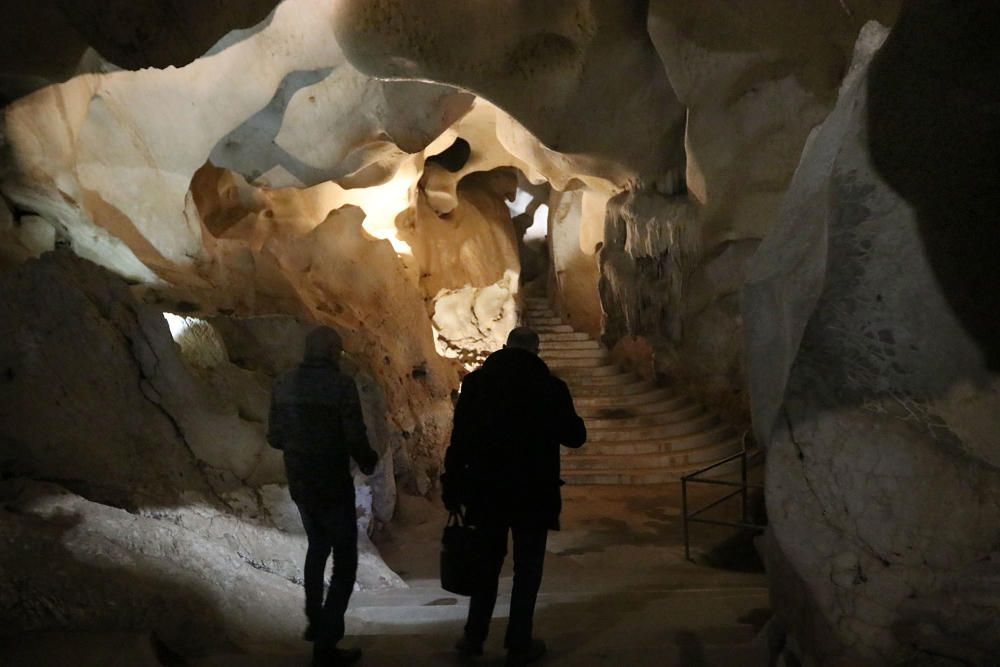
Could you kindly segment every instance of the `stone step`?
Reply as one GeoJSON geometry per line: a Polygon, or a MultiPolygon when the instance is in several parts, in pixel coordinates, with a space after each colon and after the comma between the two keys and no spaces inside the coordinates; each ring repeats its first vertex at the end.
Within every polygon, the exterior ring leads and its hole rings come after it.
{"type": "Polygon", "coordinates": [[[563,457],[561,465],[563,471],[577,471],[598,469],[613,470],[646,469],[687,469],[706,466],[739,452],[741,447],[738,442],[722,442],[716,445],[680,452],[653,453],[624,455],[599,453],[579,454],[563,457]]]}
{"type": "Polygon", "coordinates": [[[544,357],[547,353],[559,351],[578,350],[603,350],[600,344],[593,339],[583,340],[557,341],[543,342],[540,345],[540,354],[544,357]]]}
{"type": "Polygon", "coordinates": [[[574,401],[579,398],[613,396],[621,396],[645,392],[656,386],[652,381],[642,379],[630,373],[626,373],[621,376],[622,380],[616,384],[589,384],[585,385],[574,382],[569,385],[574,401]]]}
{"type": "Polygon", "coordinates": [[[546,350],[540,350],[540,357],[547,362],[551,359],[591,358],[606,359],[608,353],[599,348],[580,349],[546,350]]]}
{"type": "MultiPolygon", "coordinates": [[[[715,431],[698,433],[691,435],[661,440],[638,440],[619,442],[589,442],[578,449],[563,448],[563,457],[584,456],[590,454],[600,454],[624,457],[640,454],[678,454],[725,446],[733,448],[730,453],[735,454],[744,445],[739,435],[731,430],[725,431],[720,429],[715,431]],[[690,446],[691,441],[699,443],[695,446],[690,446]]],[[[718,458],[726,458],[727,454],[718,458]]]]}
{"type": "Polygon", "coordinates": [[[571,384],[580,381],[581,384],[592,383],[600,383],[599,378],[625,375],[626,371],[616,364],[606,364],[608,365],[591,366],[587,367],[567,366],[561,366],[554,369],[550,364],[550,369],[557,376],[571,384]]]}
{"type": "Polygon", "coordinates": [[[680,410],[689,410],[694,406],[702,407],[688,396],[681,394],[677,394],[669,398],[648,403],[637,404],[626,406],[599,407],[578,407],[577,410],[580,415],[586,418],[599,419],[616,419],[646,415],[676,412],[680,410]]]}
{"type": "Polygon", "coordinates": [[[595,442],[628,441],[656,439],[669,439],[681,436],[695,436],[705,434],[708,438],[708,442],[712,442],[712,438],[708,436],[719,423],[718,417],[711,413],[705,413],[696,417],[673,423],[650,426],[613,428],[588,429],[588,441],[595,442]]]}
{"type": "Polygon", "coordinates": [[[559,317],[558,313],[548,307],[544,309],[526,309],[522,311],[524,318],[530,321],[536,318],[548,318],[559,317]]]}
{"type": "MultiPolygon", "coordinates": [[[[562,478],[567,484],[578,485],[637,485],[670,483],[679,481],[682,476],[695,471],[705,466],[699,464],[688,467],[682,467],[674,469],[662,468],[622,470],[606,469],[595,469],[580,471],[563,471],[562,478]]],[[[718,467],[709,472],[705,477],[714,478],[740,473],[740,461],[736,460],[718,467]]]]}
{"type": "Polygon", "coordinates": [[[587,341],[592,340],[588,334],[583,332],[567,331],[569,332],[538,332],[540,341],[542,344],[550,342],[587,341]]]}
{"type": "Polygon", "coordinates": [[[560,369],[555,375],[568,383],[571,393],[579,389],[585,389],[595,387],[604,387],[630,384],[638,381],[638,376],[632,372],[624,370],[616,366],[608,366],[615,372],[606,374],[598,373],[582,374],[572,372],[580,369],[560,369]]]}
{"type": "Polygon", "coordinates": [[[535,328],[544,326],[564,324],[564,321],[559,316],[537,317],[528,316],[527,320],[530,327],[535,328]]]}
{"type": "MultiPolygon", "coordinates": [[[[574,329],[569,325],[565,324],[552,324],[550,325],[532,326],[531,328],[540,335],[550,333],[576,333],[574,329]]],[[[581,334],[586,337],[588,334],[581,334]]]]}
{"type": "Polygon", "coordinates": [[[647,427],[680,422],[698,417],[706,413],[704,407],[696,403],[691,402],[685,397],[678,397],[677,402],[684,402],[679,406],[671,408],[665,407],[671,404],[666,402],[659,412],[628,415],[626,410],[622,416],[600,416],[592,417],[581,414],[589,431],[594,429],[647,427]]]}
{"type": "Polygon", "coordinates": [[[678,394],[665,387],[655,387],[648,391],[624,396],[614,396],[582,397],[574,401],[577,408],[623,408],[627,406],[647,404],[677,398],[678,394]]]}
{"type": "Polygon", "coordinates": [[[665,424],[677,424],[709,414],[704,408],[696,403],[691,403],[685,407],[646,414],[616,417],[584,417],[583,421],[587,424],[587,433],[595,433],[601,430],[608,429],[614,430],[658,426],[665,424]]]}
{"type": "Polygon", "coordinates": [[[602,354],[598,356],[580,357],[560,357],[548,359],[544,359],[550,369],[579,368],[592,368],[607,365],[608,361],[606,355],[602,354]]]}

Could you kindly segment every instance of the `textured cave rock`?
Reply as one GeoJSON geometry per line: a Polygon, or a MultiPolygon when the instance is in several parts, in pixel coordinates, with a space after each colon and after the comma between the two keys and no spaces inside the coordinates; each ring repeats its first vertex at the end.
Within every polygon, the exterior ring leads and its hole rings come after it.
{"type": "Polygon", "coordinates": [[[5,468],[44,479],[75,481],[85,486],[80,491],[104,501],[125,505],[179,501],[187,491],[210,497],[212,489],[200,461],[249,477],[258,459],[263,438],[236,416],[211,411],[220,407],[191,376],[177,352],[160,312],[137,307],[124,282],[67,252],[59,252],[28,263],[4,276],[1,285],[4,330],[3,343],[2,425],[5,468]]]}
{"type": "Polygon", "coordinates": [[[410,155],[421,151],[470,109],[474,96],[450,87],[419,82],[381,81],[364,75],[345,61],[331,68],[312,71],[295,71],[286,76],[267,105],[217,142],[211,153],[212,164],[238,172],[250,180],[274,187],[313,185],[335,179],[347,187],[362,187],[384,183],[410,155]]]}
{"type": "Polygon", "coordinates": [[[455,85],[479,94],[513,116],[550,149],[569,155],[573,171],[598,176],[620,185],[636,180],[655,180],[665,173],[683,169],[683,135],[684,113],[667,80],[646,29],[646,5],[607,0],[592,2],[561,0],[543,3],[529,1],[458,4],[444,0],[427,1],[397,0],[373,3],[362,0],[340,2],[334,20],[334,30],[351,64],[369,75],[393,79],[418,79],[455,85]]]}
{"type": "Polygon", "coordinates": [[[414,207],[396,219],[398,238],[410,245],[419,275],[419,283],[431,315],[438,350],[443,356],[458,359],[467,367],[474,367],[504,343],[509,332],[516,324],[520,266],[517,240],[505,198],[512,198],[517,186],[517,178],[513,170],[505,168],[468,174],[457,180],[461,167],[452,172],[433,162],[428,162],[418,185],[418,196],[414,207]]]}
{"type": "Polygon", "coordinates": [[[516,300],[518,289],[518,277],[515,271],[507,271],[501,279],[492,284],[481,287],[468,286],[454,289],[442,289],[435,297],[433,318],[439,349],[444,356],[456,358],[467,368],[472,369],[480,365],[489,354],[501,348],[505,343],[510,332],[518,323],[516,300]]]}
{"type": "MultiPolygon", "coordinates": [[[[4,478],[23,481],[32,497],[72,497],[71,506],[62,510],[45,500],[37,518],[18,505],[22,487],[8,489],[13,503],[2,519],[15,531],[39,531],[26,546],[18,536],[5,542],[0,558],[18,573],[1,606],[14,616],[24,604],[38,607],[13,625],[20,630],[78,627],[86,588],[102,570],[122,571],[120,587],[108,592],[107,608],[93,621],[105,629],[118,628],[158,590],[169,588],[170,577],[203,551],[227,559],[205,567],[225,568],[234,560],[286,582],[298,582],[306,541],[286,488],[279,454],[263,440],[271,376],[232,364],[220,337],[197,321],[177,346],[160,311],[137,302],[121,279],[63,249],[6,273],[0,280],[0,320],[4,327],[0,352],[0,469],[4,478]],[[24,548],[50,549],[67,568],[52,575],[52,562],[23,559],[24,548]],[[157,580],[138,597],[129,597],[127,581],[147,575],[157,580]],[[75,539],[64,539],[61,521],[77,514],[84,523],[75,539]],[[76,583],[75,563],[91,566],[98,572],[76,583]],[[40,602],[31,600],[35,585],[48,591],[40,602]],[[144,564],[123,556],[138,557],[163,558],[144,564]]],[[[371,480],[359,479],[360,527],[366,531],[374,519],[389,520],[396,500],[391,453],[371,480]]],[[[403,585],[364,538],[358,584],[366,588],[403,585]]],[[[387,448],[385,407],[372,380],[358,375],[375,446],[387,448]]],[[[203,582],[177,593],[189,606],[208,593],[203,582]]],[[[226,622],[245,623],[242,613],[229,608],[226,622]]],[[[246,596],[255,597],[252,581],[242,581],[246,596]]],[[[211,626],[191,640],[207,641],[211,626]]]]}
{"type": "MultiPolygon", "coordinates": [[[[638,149],[595,129],[612,111],[600,84],[607,57],[654,73],[629,101],[672,149],[641,155],[672,164],[680,154],[678,114],[641,17],[605,2],[578,34],[577,68],[587,73],[587,81],[561,98],[562,110],[543,121],[551,131],[579,108],[603,105],[588,127],[571,126],[577,141],[595,141],[632,154],[610,162],[600,145],[588,152],[545,146],[520,122],[490,103],[442,82],[376,80],[346,60],[330,25],[351,16],[320,0],[288,0],[255,29],[231,34],[203,57],[179,69],[105,72],[82,75],[19,100],[4,110],[4,135],[10,149],[4,162],[0,189],[18,213],[4,228],[4,251],[14,263],[39,253],[53,236],[75,252],[141,285],[142,299],[162,309],[205,316],[283,314],[333,325],[344,331],[348,349],[381,389],[398,448],[396,472],[408,476],[407,486],[425,489],[444,443],[457,365],[439,357],[438,352],[470,362],[501,343],[513,321],[520,268],[516,238],[503,200],[517,185],[496,169],[514,166],[531,183],[586,190],[596,202],[649,167],[634,164],[638,149]],[[460,140],[468,150],[462,162],[446,170],[437,158],[460,140]]],[[[600,216],[581,226],[583,278],[567,280],[566,315],[579,321],[583,294],[596,280],[592,257],[600,216]]],[[[599,303],[589,297],[585,318],[595,333],[599,326],[599,303]]],[[[552,74],[525,74],[535,87],[546,85],[552,74]]],[[[566,4],[559,29],[573,30],[566,4]]],[[[527,23],[541,27],[544,17],[535,10],[527,23]]],[[[452,19],[441,30],[456,30],[452,19]]]]}
{"type": "Polygon", "coordinates": [[[600,278],[597,284],[604,314],[603,339],[610,349],[623,344],[622,354],[632,356],[625,348],[646,350],[649,356],[641,364],[651,363],[656,372],[684,385],[735,421],[744,421],[746,413],[739,291],[744,281],[744,265],[757,248],[757,241],[731,241],[717,245],[711,255],[703,251],[698,207],[684,197],[666,197],[653,189],[623,193],[610,200],[605,221],[604,243],[599,254],[600,278]]]}
{"type": "MultiPolygon", "coordinates": [[[[985,115],[975,129],[956,132],[961,151],[931,149],[915,135],[915,117],[928,123],[927,133],[951,132],[960,108],[996,101],[998,67],[975,56],[997,33],[995,12],[978,2],[962,7],[932,0],[909,4],[882,48],[885,30],[872,24],[861,33],[854,65],[832,114],[809,141],[782,209],[779,223],[753,260],[744,297],[751,396],[758,439],[767,444],[768,570],[774,606],[808,660],[821,664],[895,664],[905,659],[929,665],[935,658],[985,666],[1000,653],[999,600],[993,582],[998,574],[1000,479],[1000,381],[991,362],[996,336],[984,337],[982,309],[964,310],[969,288],[996,274],[995,262],[984,263],[980,248],[997,248],[996,189],[982,188],[986,180],[996,181],[997,117],[985,115]],[[944,200],[917,195],[898,185],[912,184],[916,173],[934,181],[936,173],[953,185],[944,200]],[[902,94],[919,92],[922,112],[900,102],[902,94]],[[956,211],[963,211],[962,228],[954,226],[956,211]],[[905,169],[898,160],[902,154],[913,159],[905,169]],[[975,251],[965,242],[975,229],[975,251]],[[934,74],[918,65],[934,62],[934,74]]],[[[989,324],[996,331],[996,309],[989,324]]]]}
{"type": "Polygon", "coordinates": [[[211,2],[194,2],[179,0],[53,0],[66,20],[92,47],[120,67],[130,69],[149,67],[164,68],[171,65],[182,66],[199,57],[231,31],[250,28],[264,20],[281,0],[215,0],[211,2]]]}
{"type": "MultiPolygon", "coordinates": [[[[345,328],[347,343],[383,389],[394,430],[433,463],[444,440],[448,396],[457,383],[453,366],[436,357],[430,319],[400,260],[386,241],[373,239],[362,231],[356,209],[343,209],[357,194],[391,218],[406,206],[406,180],[400,197],[344,189],[331,181],[307,190],[256,188],[228,171],[205,165],[214,145],[266,103],[289,70],[311,71],[344,62],[316,19],[321,9],[311,0],[284,3],[264,30],[179,70],[116,73],[81,77],[27,97],[5,110],[5,134],[13,150],[5,165],[3,191],[20,207],[43,217],[79,253],[146,287],[144,298],[166,310],[179,305],[207,314],[223,312],[245,315],[284,313],[345,328]],[[248,62],[256,62],[253,85],[247,85],[234,73],[248,62]],[[271,48],[275,43],[296,44],[293,51],[271,48]]],[[[418,178],[419,156],[407,156],[408,177],[418,178]]]]}
{"type": "Polygon", "coordinates": [[[832,107],[859,28],[870,16],[893,21],[899,1],[849,3],[819,2],[809,5],[779,0],[760,6],[722,0],[699,3],[682,3],[653,0],[649,5],[649,33],[679,101],[686,107],[685,176],[681,181],[668,171],[611,201],[601,258],[601,304],[605,317],[605,341],[612,346],[624,336],[642,336],[652,351],[658,372],[683,381],[710,403],[741,422],[748,414],[739,294],[747,261],[773,224],[811,128],[822,122],[832,107]]]}
{"type": "Polygon", "coordinates": [[[425,294],[433,297],[442,289],[466,286],[481,287],[495,283],[508,271],[520,272],[517,244],[509,211],[504,202],[505,197],[513,198],[517,180],[513,170],[505,169],[469,174],[456,183],[449,172],[430,163],[424,170],[417,202],[411,215],[396,219],[399,238],[409,244],[420,272],[420,283],[425,294]]]}
{"type": "Polygon", "coordinates": [[[549,291],[555,306],[566,321],[570,323],[578,330],[588,332],[596,338],[600,336],[602,329],[602,307],[597,288],[600,276],[597,254],[604,241],[603,231],[605,211],[609,198],[607,194],[587,189],[579,189],[562,192],[554,191],[549,195],[548,242],[552,270],[549,291]]]}
{"type": "MultiPolygon", "coordinates": [[[[572,176],[564,170],[567,158],[542,146],[511,118],[482,99],[470,110],[471,94],[424,82],[375,81],[347,64],[328,30],[333,8],[316,0],[288,0],[258,29],[227,39],[206,56],[181,69],[85,75],[26,97],[6,109],[4,130],[10,149],[0,188],[20,212],[7,228],[5,248],[16,262],[43,249],[45,234],[63,239],[76,252],[143,286],[143,299],[165,310],[245,316],[284,313],[342,328],[349,348],[384,394],[394,437],[405,441],[396,471],[414,470],[407,485],[425,489],[446,436],[451,391],[457,386],[456,366],[438,357],[432,329],[453,355],[479,354],[501,340],[514,308],[519,259],[503,197],[507,188],[482,184],[499,178],[475,173],[512,165],[537,181],[550,177],[565,184],[572,176]],[[443,330],[449,318],[435,307],[435,296],[467,289],[507,294],[502,302],[475,294],[482,319],[475,332],[443,330]],[[461,138],[471,147],[464,164],[453,173],[425,161],[461,138]],[[438,234],[433,223],[442,223],[477,231],[460,239],[438,234]],[[427,221],[415,235],[405,224],[409,213],[427,221]],[[453,189],[457,207],[442,206],[453,189]]],[[[587,183],[607,189],[608,182],[583,176],[587,183]]]]}
{"type": "Polygon", "coordinates": [[[195,653],[228,648],[236,644],[292,637],[300,622],[301,589],[287,579],[265,572],[240,554],[234,540],[218,539],[155,517],[137,515],[89,501],[52,485],[7,481],[0,489],[5,505],[0,513],[3,534],[0,559],[5,575],[0,586],[0,607],[5,627],[25,631],[50,630],[65,628],[99,631],[120,630],[151,630],[177,652],[195,653]]]}
{"type": "Polygon", "coordinates": [[[0,103],[13,100],[51,83],[58,83],[87,70],[96,51],[119,67],[130,69],[187,65],[221,41],[235,42],[253,33],[252,27],[263,21],[277,4],[278,0],[191,2],[171,0],[39,0],[35,2],[8,2],[0,11],[0,103]]]}

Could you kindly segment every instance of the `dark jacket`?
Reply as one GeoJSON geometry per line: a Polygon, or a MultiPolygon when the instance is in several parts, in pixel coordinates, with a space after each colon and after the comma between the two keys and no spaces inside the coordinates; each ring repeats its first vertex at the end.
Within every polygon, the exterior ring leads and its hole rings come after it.
{"type": "Polygon", "coordinates": [[[274,383],[269,420],[268,441],[273,447],[283,450],[286,472],[291,496],[297,503],[319,508],[335,503],[354,502],[354,489],[349,459],[353,458],[364,473],[371,474],[377,461],[377,454],[369,445],[357,389],[353,379],[341,372],[335,361],[324,359],[307,359],[299,367],[278,377],[274,383]]]}
{"type": "Polygon", "coordinates": [[[451,442],[445,457],[445,471],[442,481],[446,502],[453,505],[456,500],[468,507],[468,519],[473,523],[492,516],[515,523],[541,525],[557,530],[561,508],[560,445],[578,448],[587,440],[584,421],[576,414],[567,385],[551,374],[546,364],[534,353],[514,348],[505,348],[489,356],[482,367],[465,377],[455,412],[451,442]]]}

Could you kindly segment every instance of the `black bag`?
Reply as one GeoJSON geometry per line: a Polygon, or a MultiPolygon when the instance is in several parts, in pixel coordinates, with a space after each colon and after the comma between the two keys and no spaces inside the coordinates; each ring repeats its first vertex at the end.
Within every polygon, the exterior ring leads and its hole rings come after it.
{"type": "Polygon", "coordinates": [[[475,527],[466,523],[464,516],[459,512],[452,512],[444,529],[441,546],[440,565],[441,586],[445,590],[458,595],[468,596],[472,594],[481,576],[481,563],[478,532],[475,527]]]}

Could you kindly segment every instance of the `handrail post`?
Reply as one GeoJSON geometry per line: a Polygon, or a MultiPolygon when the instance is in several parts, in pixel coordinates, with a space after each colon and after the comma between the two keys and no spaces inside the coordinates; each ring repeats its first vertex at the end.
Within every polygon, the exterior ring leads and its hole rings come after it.
{"type": "Polygon", "coordinates": [[[745,442],[741,458],[741,479],[742,483],[741,490],[742,512],[742,519],[744,523],[748,522],[748,470],[747,455],[745,444],[745,442]]]}
{"type": "Polygon", "coordinates": [[[690,561],[690,548],[689,537],[687,491],[687,478],[682,476],[681,480],[682,486],[682,521],[684,546],[685,560],[690,561]]]}

